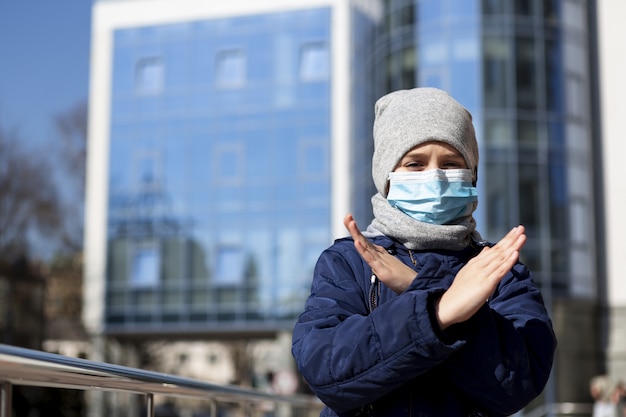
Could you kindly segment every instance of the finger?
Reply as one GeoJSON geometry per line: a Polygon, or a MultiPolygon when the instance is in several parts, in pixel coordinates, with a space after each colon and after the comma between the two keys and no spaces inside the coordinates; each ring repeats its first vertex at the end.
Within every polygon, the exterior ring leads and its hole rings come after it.
{"type": "Polygon", "coordinates": [[[526,237],[525,232],[525,228],[522,224],[511,229],[494,247],[498,246],[500,247],[504,246],[505,247],[516,247],[518,250],[525,242],[526,237]]]}
{"type": "Polygon", "coordinates": [[[376,252],[372,249],[372,245],[368,243],[365,243],[359,240],[355,240],[354,244],[357,251],[366,263],[374,270],[376,265],[377,258],[376,257],[376,252]]]}
{"type": "Polygon", "coordinates": [[[525,230],[523,226],[519,226],[512,229],[495,245],[489,248],[485,248],[478,257],[481,261],[485,262],[500,261],[504,258],[508,258],[513,252],[518,251],[522,248],[526,241],[525,230]]]}
{"type": "Polygon", "coordinates": [[[509,246],[515,242],[518,236],[520,231],[519,226],[513,228],[492,247],[496,249],[509,246]]]}
{"type": "Polygon", "coordinates": [[[360,239],[364,239],[356,222],[351,214],[349,214],[345,216],[344,221],[344,225],[350,234],[352,238],[356,241],[360,239]]]}
{"type": "Polygon", "coordinates": [[[481,270],[484,277],[490,280],[498,280],[504,276],[515,264],[519,259],[519,252],[518,248],[522,246],[526,236],[522,235],[518,237],[519,243],[513,246],[500,245],[499,247],[486,248],[477,256],[470,261],[474,268],[481,270]]]}
{"type": "Polygon", "coordinates": [[[376,255],[377,251],[375,246],[367,239],[363,236],[356,222],[351,214],[347,214],[344,219],[344,226],[346,227],[354,241],[355,247],[359,253],[368,264],[370,264],[376,260],[376,255]]]}
{"type": "Polygon", "coordinates": [[[346,229],[352,234],[351,229],[353,227],[352,223],[356,224],[352,215],[353,214],[347,214],[344,218],[343,223],[346,229]]]}
{"type": "Polygon", "coordinates": [[[525,244],[527,239],[523,226],[519,226],[518,228],[514,229],[513,233],[507,236],[499,246],[498,249],[503,251],[505,253],[509,254],[514,251],[520,251],[525,244]]]}
{"type": "Polygon", "coordinates": [[[477,265],[488,273],[505,268],[512,267],[519,257],[519,251],[517,246],[501,246],[497,248],[495,247],[484,249],[475,259],[477,265]],[[512,259],[514,263],[510,263],[512,259]]]}
{"type": "Polygon", "coordinates": [[[349,222],[354,221],[353,215],[350,213],[348,213],[344,218],[343,222],[347,229],[349,222]]]}

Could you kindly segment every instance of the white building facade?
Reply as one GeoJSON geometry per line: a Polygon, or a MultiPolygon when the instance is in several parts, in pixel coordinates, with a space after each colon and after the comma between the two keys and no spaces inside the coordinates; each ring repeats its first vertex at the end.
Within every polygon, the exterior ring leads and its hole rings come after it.
{"type": "Polygon", "coordinates": [[[623,75],[626,71],[626,61],[621,40],[626,34],[623,19],[626,14],[626,3],[600,0],[597,2],[597,17],[598,37],[601,132],[603,157],[601,170],[603,181],[603,198],[606,247],[602,256],[606,263],[606,285],[603,297],[603,323],[606,329],[607,373],[617,379],[626,380],[626,280],[624,270],[624,257],[626,253],[626,223],[623,218],[623,209],[626,205],[626,177],[622,169],[626,152],[626,143],[623,138],[626,127],[626,81],[623,75]]]}

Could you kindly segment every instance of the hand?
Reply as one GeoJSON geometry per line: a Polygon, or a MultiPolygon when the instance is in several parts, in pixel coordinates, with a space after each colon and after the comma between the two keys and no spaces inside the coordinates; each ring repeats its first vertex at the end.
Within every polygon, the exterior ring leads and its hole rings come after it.
{"type": "Polygon", "coordinates": [[[519,251],[526,241],[525,228],[521,225],[514,228],[493,247],[486,247],[475,257],[470,260],[457,274],[451,286],[441,297],[438,301],[436,307],[437,320],[442,330],[453,324],[465,321],[472,317],[492,294],[501,280],[511,269],[519,259],[519,251]]]}
{"type": "Polygon", "coordinates": [[[349,232],[353,239],[355,247],[360,255],[371,268],[381,282],[398,294],[403,292],[411,283],[417,274],[414,270],[389,253],[381,246],[375,245],[363,236],[351,214],[348,214],[344,219],[344,225],[349,232]]]}

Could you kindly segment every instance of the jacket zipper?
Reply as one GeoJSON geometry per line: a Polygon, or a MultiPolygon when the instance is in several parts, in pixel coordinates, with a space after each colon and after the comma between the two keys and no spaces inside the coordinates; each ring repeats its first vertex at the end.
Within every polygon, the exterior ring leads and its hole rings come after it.
{"type": "MultiPolygon", "coordinates": [[[[372,272],[370,279],[369,300],[369,313],[371,313],[377,306],[380,295],[380,283],[376,275],[372,272]]],[[[384,249],[388,252],[388,253],[395,256],[397,251],[393,245],[384,249]]]]}
{"type": "Polygon", "coordinates": [[[369,299],[369,314],[377,307],[377,303],[380,291],[379,286],[379,282],[376,275],[372,273],[370,280],[369,299]]]}

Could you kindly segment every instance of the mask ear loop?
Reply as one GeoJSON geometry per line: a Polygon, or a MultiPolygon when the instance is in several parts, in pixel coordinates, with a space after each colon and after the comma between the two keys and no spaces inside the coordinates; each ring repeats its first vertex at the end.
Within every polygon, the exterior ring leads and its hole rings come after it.
{"type": "Polygon", "coordinates": [[[477,167],[475,167],[473,172],[473,176],[474,180],[473,179],[472,184],[475,188],[477,185],[478,176],[477,171],[477,167]]]}

